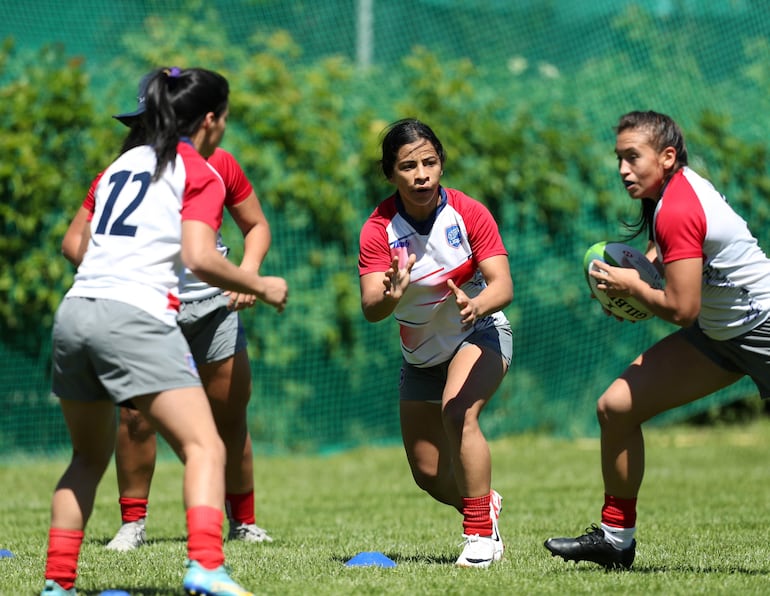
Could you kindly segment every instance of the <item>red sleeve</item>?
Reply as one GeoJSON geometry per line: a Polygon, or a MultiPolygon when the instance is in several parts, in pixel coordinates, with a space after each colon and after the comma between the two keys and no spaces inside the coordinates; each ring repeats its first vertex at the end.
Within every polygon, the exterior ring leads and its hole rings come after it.
{"type": "Polygon", "coordinates": [[[98,174],[91,184],[87,194],[83,202],[82,207],[89,211],[89,215],[87,221],[91,222],[95,209],[95,192],[96,188],[104,173],[103,171],[99,174],[98,174]]]}
{"type": "Polygon", "coordinates": [[[696,193],[680,170],[670,181],[663,194],[661,207],[655,218],[655,239],[659,246],[664,264],[683,259],[703,257],[703,246],[707,230],[706,217],[701,203],[696,193]]]}
{"type": "Polygon", "coordinates": [[[448,198],[452,205],[462,217],[465,224],[474,259],[477,263],[491,257],[502,255],[509,256],[502,240],[497,224],[488,208],[478,201],[454,189],[446,189],[448,198]]]}
{"type": "Polygon", "coordinates": [[[180,143],[178,147],[178,153],[184,163],[186,178],[182,201],[181,216],[182,220],[196,220],[209,224],[216,232],[221,228],[225,194],[225,189],[221,178],[217,173],[192,146],[186,143],[180,143]]]}
{"type": "Polygon", "coordinates": [[[208,162],[221,176],[226,189],[225,205],[230,207],[238,204],[250,196],[253,191],[253,187],[246,176],[237,160],[228,152],[218,147],[213,154],[209,157],[208,162]]]}
{"type": "Polygon", "coordinates": [[[387,227],[396,213],[395,198],[391,197],[385,201],[371,214],[362,227],[359,240],[359,256],[358,267],[360,276],[370,273],[385,272],[390,268],[392,259],[388,238],[387,227]]]}

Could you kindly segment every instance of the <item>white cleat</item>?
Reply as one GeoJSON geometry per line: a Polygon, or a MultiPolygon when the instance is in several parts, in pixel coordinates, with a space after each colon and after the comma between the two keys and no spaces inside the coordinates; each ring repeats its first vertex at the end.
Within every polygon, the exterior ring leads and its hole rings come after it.
{"type": "Polygon", "coordinates": [[[272,542],[273,540],[264,529],[254,524],[238,524],[231,521],[228,537],[229,540],[257,543],[255,542],[272,542]]]}
{"type": "Polygon", "coordinates": [[[125,552],[134,550],[146,543],[145,519],[143,518],[134,522],[128,522],[124,523],[111,541],[105,546],[109,550],[125,552]]]}
{"type": "Polygon", "coordinates": [[[455,565],[459,567],[470,568],[487,568],[494,562],[501,560],[504,552],[504,547],[499,535],[495,535],[487,537],[481,537],[477,535],[467,535],[463,534],[464,540],[463,544],[464,546],[463,550],[455,565]]]}

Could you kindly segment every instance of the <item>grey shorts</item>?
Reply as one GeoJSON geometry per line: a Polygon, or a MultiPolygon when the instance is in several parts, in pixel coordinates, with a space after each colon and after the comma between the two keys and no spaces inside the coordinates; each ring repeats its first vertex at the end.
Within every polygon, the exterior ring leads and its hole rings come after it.
{"type": "MultiPolygon", "coordinates": [[[[420,368],[403,361],[400,373],[399,388],[399,395],[401,401],[420,401],[432,403],[441,403],[441,398],[446,381],[451,358],[446,361],[435,366],[420,368]]],[[[513,351],[513,342],[512,331],[509,323],[505,322],[497,325],[490,325],[476,330],[467,337],[456,350],[455,354],[467,346],[476,345],[491,349],[498,353],[505,362],[508,367],[511,363],[513,351]]]]}
{"type": "Polygon", "coordinates": [[[230,298],[221,293],[212,297],[190,302],[182,302],[177,320],[179,325],[187,340],[194,358],[199,365],[220,361],[229,358],[247,347],[246,335],[237,311],[231,311],[226,308],[230,298]]]}
{"type": "Polygon", "coordinates": [[[706,336],[697,323],[691,327],[682,329],[677,332],[684,338],[718,365],[729,371],[748,375],[755,383],[763,400],[770,397],[770,319],[746,334],[727,340],[715,340],[706,336]]]}
{"type": "Polygon", "coordinates": [[[137,307],[114,300],[73,297],[64,299],[56,313],[53,330],[52,392],[60,398],[82,401],[111,400],[117,404],[130,405],[126,402],[134,397],[179,388],[202,385],[192,356],[180,328],[167,325],[137,307]]]}

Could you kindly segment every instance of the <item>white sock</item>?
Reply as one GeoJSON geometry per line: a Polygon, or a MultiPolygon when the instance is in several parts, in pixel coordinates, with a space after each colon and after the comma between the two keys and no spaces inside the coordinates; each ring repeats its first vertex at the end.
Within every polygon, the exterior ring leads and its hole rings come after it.
{"type": "Polygon", "coordinates": [[[616,548],[622,550],[629,548],[634,538],[636,528],[621,528],[609,526],[602,523],[601,527],[605,534],[605,539],[616,548]]]}

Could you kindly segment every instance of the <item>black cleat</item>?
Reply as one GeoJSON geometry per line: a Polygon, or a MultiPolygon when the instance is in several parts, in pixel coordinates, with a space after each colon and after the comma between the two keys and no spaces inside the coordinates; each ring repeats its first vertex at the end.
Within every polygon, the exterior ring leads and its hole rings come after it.
{"type": "Polygon", "coordinates": [[[560,556],[566,561],[589,561],[600,565],[608,569],[629,569],[634,561],[636,541],[634,539],[628,548],[622,550],[615,547],[605,539],[604,532],[601,528],[594,524],[586,530],[586,534],[575,538],[549,538],[543,545],[555,556],[560,556]]]}

